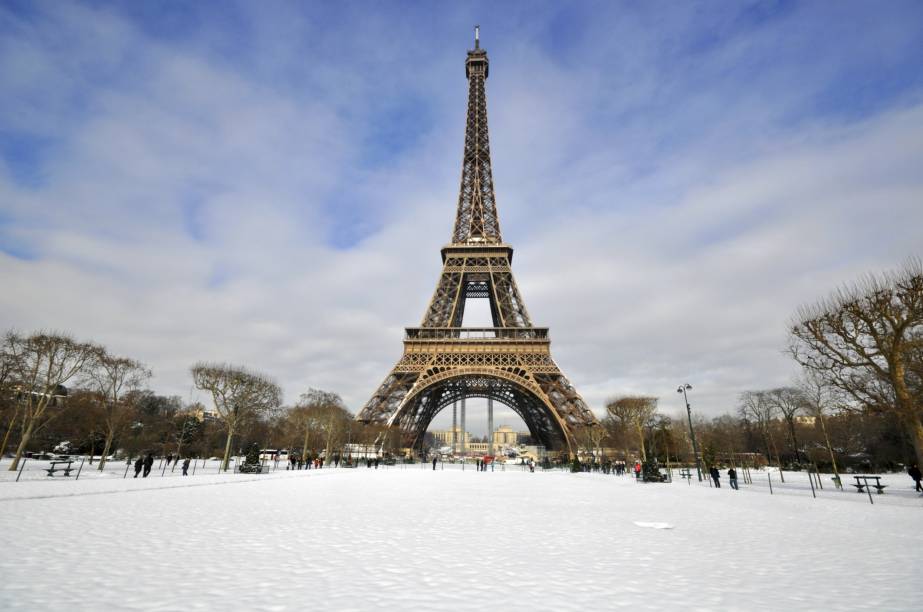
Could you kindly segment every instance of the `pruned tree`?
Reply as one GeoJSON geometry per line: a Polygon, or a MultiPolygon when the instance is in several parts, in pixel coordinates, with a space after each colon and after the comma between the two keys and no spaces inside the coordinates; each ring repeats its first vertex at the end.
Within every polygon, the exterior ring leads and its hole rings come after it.
{"type": "Polygon", "coordinates": [[[648,424],[656,411],[658,398],[646,396],[623,396],[611,400],[606,404],[607,411],[611,416],[617,419],[627,428],[631,429],[638,437],[640,455],[643,462],[647,460],[645,445],[644,427],[648,424]]]}
{"type": "Polygon", "coordinates": [[[232,438],[251,419],[282,405],[282,392],[280,387],[266,376],[250,371],[242,367],[224,364],[198,363],[191,368],[194,384],[199,389],[210,393],[216,410],[226,430],[227,435],[222,463],[222,470],[228,470],[232,438]]]}
{"type": "Polygon", "coordinates": [[[139,362],[128,358],[113,356],[101,348],[92,361],[87,373],[86,380],[99,396],[103,409],[104,447],[97,469],[103,471],[114,440],[132,420],[134,411],[131,399],[144,382],[148,380],[152,374],[148,368],[139,362]]]}
{"type": "Polygon", "coordinates": [[[76,342],[69,336],[57,333],[41,332],[26,336],[10,331],[4,336],[4,348],[11,361],[11,373],[15,383],[17,398],[22,407],[22,436],[9,470],[15,471],[33,435],[42,427],[49,407],[56,404],[58,398],[63,397],[65,390],[63,385],[83,372],[101,350],[96,344],[76,342]]]}
{"type": "Polygon", "coordinates": [[[797,362],[862,405],[875,410],[893,413],[899,417],[915,449],[917,464],[923,465],[923,365],[923,263],[918,259],[911,259],[896,272],[879,275],[869,275],[854,284],[843,287],[827,298],[798,310],[791,326],[789,351],[797,362]]]}

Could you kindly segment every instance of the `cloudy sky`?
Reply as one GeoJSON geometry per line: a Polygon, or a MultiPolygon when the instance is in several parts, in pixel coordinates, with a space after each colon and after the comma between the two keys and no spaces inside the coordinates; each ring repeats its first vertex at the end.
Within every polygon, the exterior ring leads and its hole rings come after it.
{"type": "Polygon", "coordinates": [[[683,408],[676,385],[691,382],[693,408],[707,415],[732,411],[740,391],[786,384],[795,371],[785,354],[786,324],[796,308],[867,272],[893,268],[923,248],[923,4],[916,2],[578,2],[439,3],[359,2],[7,2],[0,3],[0,326],[25,330],[59,328],[150,364],[156,391],[194,399],[188,368],[199,359],[241,363],[275,376],[291,402],[308,386],[336,391],[357,411],[400,355],[403,326],[418,325],[440,271],[439,249],[450,237],[457,197],[466,99],[463,63],[477,22],[491,61],[488,95],[494,173],[504,238],[516,248],[514,272],[535,323],[550,326],[554,358],[597,413],[609,396],[626,393],[656,394],[668,415],[683,408]]]}

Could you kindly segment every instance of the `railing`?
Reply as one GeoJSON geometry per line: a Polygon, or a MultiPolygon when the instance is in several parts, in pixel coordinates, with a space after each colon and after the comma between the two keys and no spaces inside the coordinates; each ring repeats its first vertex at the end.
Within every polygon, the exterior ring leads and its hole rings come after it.
{"type": "Polygon", "coordinates": [[[439,340],[450,339],[473,340],[548,340],[548,328],[525,327],[527,328],[503,327],[465,328],[454,327],[418,327],[414,328],[406,328],[406,340],[439,340]]]}

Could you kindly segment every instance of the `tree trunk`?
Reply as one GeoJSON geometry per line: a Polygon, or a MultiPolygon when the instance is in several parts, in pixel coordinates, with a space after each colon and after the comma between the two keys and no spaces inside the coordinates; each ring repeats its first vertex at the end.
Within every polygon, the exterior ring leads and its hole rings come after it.
{"type": "Polygon", "coordinates": [[[923,466],[923,423],[921,423],[920,419],[912,415],[909,418],[905,419],[909,435],[913,443],[916,457],[916,466],[923,466]]]}
{"type": "Polygon", "coordinates": [[[17,470],[22,456],[30,440],[33,431],[34,423],[34,419],[29,419],[19,444],[13,461],[8,471],[15,471],[17,470]]]}
{"type": "Polygon", "coordinates": [[[774,439],[770,430],[768,434],[770,442],[772,447],[775,452],[777,464],[780,474],[779,474],[781,482],[783,483],[785,482],[781,460],[777,445],[775,444],[774,439]]]}
{"type": "Polygon", "coordinates": [[[234,430],[232,427],[228,427],[228,432],[224,454],[222,462],[222,470],[226,472],[229,465],[229,461],[231,445],[234,430]]]}
{"type": "Polygon", "coordinates": [[[17,406],[14,412],[0,448],[0,458],[5,454],[11,433],[15,425],[15,423],[19,415],[19,406],[17,406]]]}
{"type": "Polygon", "coordinates": [[[823,414],[821,413],[817,416],[820,420],[826,447],[830,456],[833,471],[836,477],[839,478],[838,468],[836,462],[835,455],[832,448],[827,431],[823,414]]]}
{"type": "Polygon", "coordinates": [[[638,425],[637,429],[639,438],[640,450],[640,454],[642,463],[646,463],[646,452],[644,438],[643,430],[642,426],[638,425]]]}
{"type": "Polygon", "coordinates": [[[114,431],[110,431],[107,435],[104,447],[103,452],[98,465],[97,470],[102,472],[104,469],[114,436],[114,431]]]}
{"type": "Polygon", "coordinates": [[[800,463],[801,459],[801,454],[798,447],[796,431],[794,417],[786,419],[789,429],[790,437],[792,442],[792,446],[795,453],[796,460],[800,463]]]}

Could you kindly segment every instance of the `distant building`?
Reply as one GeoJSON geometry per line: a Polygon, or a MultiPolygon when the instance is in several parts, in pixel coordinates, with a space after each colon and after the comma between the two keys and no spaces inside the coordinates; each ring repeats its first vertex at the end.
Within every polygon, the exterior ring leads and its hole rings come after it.
{"type": "Polygon", "coordinates": [[[464,439],[460,428],[456,426],[457,427],[444,430],[435,430],[430,432],[441,446],[452,446],[453,442],[457,442],[460,446],[463,440],[468,447],[471,437],[470,432],[464,432],[464,439]],[[453,439],[453,431],[456,433],[453,439]]]}
{"type": "MultiPolygon", "coordinates": [[[[506,446],[515,446],[520,443],[521,438],[521,434],[515,431],[511,427],[504,425],[500,425],[494,432],[494,445],[495,449],[506,446]]],[[[445,430],[434,430],[430,432],[437,441],[440,446],[452,446],[453,442],[453,429],[451,428],[445,430]]],[[[472,436],[470,432],[464,432],[464,442],[467,450],[474,452],[487,451],[488,442],[472,442],[472,436]]],[[[458,443],[460,448],[462,441],[462,435],[460,427],[456,427],[454,431],[457,432],[455,439],[458,443]]]]}
{"type": "Polygon", "coordinates": [[[206,408],[200,404],[197,404],[189,407],[188,413],[200,422],[215,421],[220,419],[220,414],[215,410],[206,408]]]}
{"type": "Polygon", "coordinates": [[[519,442],[519,434],[510,427],[505,425],[500,425],[494,432],[493,438],[495,446],[516,446],[519,442]]]}

